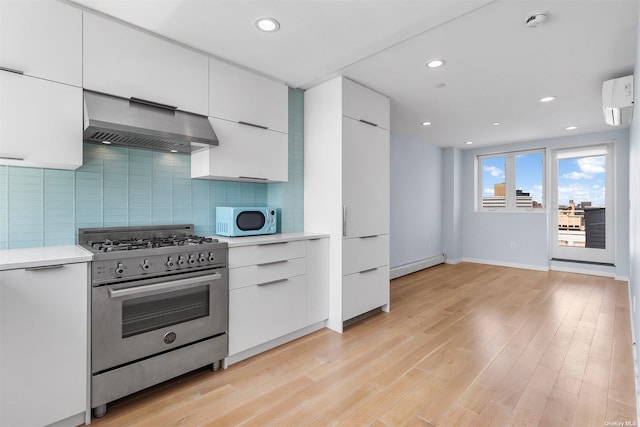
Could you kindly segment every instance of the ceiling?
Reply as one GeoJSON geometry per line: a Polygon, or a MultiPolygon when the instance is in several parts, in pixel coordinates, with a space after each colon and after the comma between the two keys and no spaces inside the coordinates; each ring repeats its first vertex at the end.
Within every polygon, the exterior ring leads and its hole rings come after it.
{"type": "Polygon", "coordinates": [[[284,82],[290,86],[306,89],[341,74],[390,97],[392,102],[391,130],[438,146],[466,148],[590,133],[613,129],[604,123],[601,90],[603,81],[632,74],[637,34],[638,0],[565,0],[543,1],[508,0],[186,0],[73,0],[79,4],[284,82]],[[253,22],[262,15],[276,18],[282,26],[277,33],[264,33],[257,30],[253,22]],[[527,14],[541,10],[550,12],[547,22],[530,29],[523,24],[527,14]],[[425,67],[427,60],[440,57],[446,61],[443,67],[432,69],[425,67]],[[549,95],[557,97],[554,102],[540,103],[538,99],[549,95]],[[578,126],[576,130],[565,130],[569,126],[578,126]]]}

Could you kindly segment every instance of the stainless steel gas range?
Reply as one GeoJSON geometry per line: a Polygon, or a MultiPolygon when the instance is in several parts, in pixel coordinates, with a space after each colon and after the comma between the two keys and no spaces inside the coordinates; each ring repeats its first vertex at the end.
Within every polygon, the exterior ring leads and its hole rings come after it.
{"type": "Polygon", "coordinates": [[[78,244],[93,253],[91,276],[91,372],[91,406],[97,418],[105,415],[107,403],[198,368],[209,365],[216,371],[228,353],[228,251],[226,243],[193,235],[193,225],[168,225],[132,227],[79,229],[78,244]]]}

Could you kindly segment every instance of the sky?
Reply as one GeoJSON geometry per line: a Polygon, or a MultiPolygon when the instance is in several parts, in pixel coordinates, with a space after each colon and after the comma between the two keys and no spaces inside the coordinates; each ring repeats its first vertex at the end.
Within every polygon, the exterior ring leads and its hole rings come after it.
{"type": "MultiPolygon", "coordinates": [[[[593,206],[604,206],[605,200],[605,156],[593,156],[576,158],[562,159],[558,161],[558,205],[568,205],[571,199],[577,204],[584,201],[591,201],[593,206]]],[[[543,203],[543,153],[529,153],[516,156],[516,188],[531,194],[534,201],[543,203]]],[[[482,176],[483,196],[494,196],[494,184],[505,182],[505,157],[483,158],[483,171],[482,176]]]]}

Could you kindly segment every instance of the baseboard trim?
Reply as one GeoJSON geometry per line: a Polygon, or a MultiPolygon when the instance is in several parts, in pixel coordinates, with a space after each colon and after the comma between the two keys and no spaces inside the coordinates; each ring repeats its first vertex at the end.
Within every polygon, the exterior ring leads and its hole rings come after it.
{"type": "Polygon", "coordinates": [[[445,258],[443,254],[439,254],[439,255],[410,263],[390,268],[390,279],[394,279],[400,277],[434,266],[445,262],[445,258]]]}
{"type": "Polygon", "coordinates": [[[471,258],[463,258],[463,262],[477,263],[482,264],[493,265],[498,266],[515,268],[531,270],[540,271],[549,271],[549,266],[538,266],[534,265],[513,263],[496,261],[490,260],[486,260],[471,258]]]}
{"type": "Polygon", "coordinates": [[[445,262],[447,264],[451,265],[455,265],[460,263],[464,261],[463,260],[462,258],[453,259],[449,259],[447,258],[445,262]]]}

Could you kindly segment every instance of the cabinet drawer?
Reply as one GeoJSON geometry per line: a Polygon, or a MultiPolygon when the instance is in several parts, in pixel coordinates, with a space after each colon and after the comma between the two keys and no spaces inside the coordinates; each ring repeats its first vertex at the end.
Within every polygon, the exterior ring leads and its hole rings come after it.
{"type": "Polygon", "coordinates": [[[229,289],[237,289],[252,285],[258,285],[286,278],[304,275],[306,271],[306,258],[295,258],[297,259],[275,261],[271,262],[230,269],[229,276],[229,289]]]}
{"type": "Polygon", "coordinates": [[[355,273],[372,268],[385,265],[389,265],[389,235],[378,235],[379,236],[343,239],[343,275],[355,273]]]}
{"type": "Polygon", "coordinates": [[[306,326],[306,285],[305,276],[298,276],[282,282],[264,286],[251,286],[230,291],[229,324],[229,354],[232,355],[282,336],[306,326]]]}
{"type": "Polygon", "coordinates": [[[371,90],[359,84],[347,79],[343,79],[343,115],[350,117],[357,120],[363,120],[376,125],[381,128],[389,130],[390,126],[390,100],[385,96],[371,90]]]}
{"type": "Polygon", "coordinates": [[[383,266],[374,270],[361,273],[357,273],[349,275],[343,277],[343,321],[354,317],[381,306],[386,305],[389,301],[389,273],[388,266],[383,266]]]}
{"type": "Polygon", "coordinates": [[[248,246],[232,248],[229,249],[229,267],[234,268],[257,264],[261,264],[298,258],[306,257],[306,241],[281,242],[268,244],[260,244],[248,246]]]}

